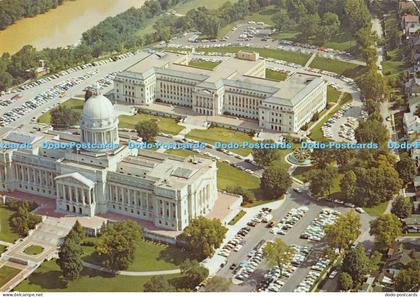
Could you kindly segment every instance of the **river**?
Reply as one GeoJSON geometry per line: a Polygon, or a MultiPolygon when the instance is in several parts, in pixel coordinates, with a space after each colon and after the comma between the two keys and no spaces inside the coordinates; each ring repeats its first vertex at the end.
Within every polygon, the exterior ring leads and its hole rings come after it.
{"type": "Polygon", "coordinates": [[[25,45],[30,44],[38,49],[49,47],[51,48],[76,44],[80,39],[83,32],[99,23],[101,21],[110,16],[114,16],[124,11],[133,6],[138,8],[143,4],[145,0],[76,0],[74,1],[65,1],[62,5],[43,14],[38,15],[34,17],[22,19],[0,32],[0,54],[6,52],[13,53],[17,51],[25,45]]]}

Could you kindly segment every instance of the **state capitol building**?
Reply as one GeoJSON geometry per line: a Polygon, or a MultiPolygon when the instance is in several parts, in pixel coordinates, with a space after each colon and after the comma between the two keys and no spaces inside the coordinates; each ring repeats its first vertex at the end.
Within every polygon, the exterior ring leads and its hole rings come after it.
{"type": "Polygon", "coordinates": [[[112,212],[148,222],[164,230],[182,231],[194,217],[209,214],[214,207],[218,196],[216,175],[217,169],[215,161],[197,157],[181,157],[149,151],[130,148],[120,140],[118,130],[118,117],[111,102],[98,92],[85,101],[80,124],[80,135],[52,131],[40,134],[12,131],[3,138],[2,143],[14,144],[31,143],[31,148],[7,149],[0,151],[0,191],[5,192],[21,192],[55,199],[56,211],[73,215],[92,216],[112,212]],[[68,143],[112,144],[114,148],[92,149],[48,149],[42,144],[46,142],[59,144],[68,143]]]}

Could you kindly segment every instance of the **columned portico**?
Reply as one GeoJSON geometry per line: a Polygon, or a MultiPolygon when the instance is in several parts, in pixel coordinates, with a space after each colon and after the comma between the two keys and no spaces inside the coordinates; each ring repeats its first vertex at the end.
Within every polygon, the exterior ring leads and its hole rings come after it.
{"type": "Polygon", "coordinates": [[[59,211],[72,213],[91,216],[94,216],[96,203],[94,187],[96,186],[94,182],[78,173],[70,173],[72,174],[67,174],[56,177],[57,191],[57,200],[56,209],[59,211]]]}

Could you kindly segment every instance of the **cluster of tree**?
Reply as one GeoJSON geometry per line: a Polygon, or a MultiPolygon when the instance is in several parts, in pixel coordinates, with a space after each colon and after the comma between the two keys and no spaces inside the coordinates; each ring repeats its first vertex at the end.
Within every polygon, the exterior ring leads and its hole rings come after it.
{"type": "Polygon", "coordinates": [[[375,243],[378,250],[385,251],[389,248],[402,233],[402,223],[396,215],[392,214],[384,214],[374,220],[370,222],[370,233],[375,239],[375,243]]]}
{"type": "Polygon", "coordinates": [[[2,30],[16,21],[22,18],[31,17],[45,12],[62,4],[64,0],[4,0],[0,2],[0,30],[2,30]]]}
{"type": "Polygon", "coordinates": [[[24,204],[28,206],[29,211],[31,211],[35,210],[38,206],[38,204],[34,201],[23,201],[12,199],[8,199],[6,202],[5,206],[9,209],[15,211],[17,211],[18,207],[22,206],[24,204]]]}
{"type": "Polygon", "coordinates": [[[156,120],[149,120],[145,121],[141,121],[136,124],[135,128],[137,132],[139,137],[141,137],[143,142],[151,143],[155,142],[155,137],[158,136],[158,135],[160,131],[158,126],[156,120]]]}
{"type": "Polygon", "coordinates": [[[342,265],[342,272],[340,275],[338,285],[339,289],[347,291],[361,284],[367,275],[377,270],[379,264],[382,256],[381,254],[375,251],[370,257],[365,253],[365,249],[362,244],[353,249],[350,249],[345,255],[342,265]]]}
{"type": "Polygon", "coordinates": [[[120,221],[104,225],[101,230],[101,235],[96,245],[95,250],[101,258],[103,266],[113,271],[124,270],[128,268],[129,264],[133,262],[135,251],[137,246],[136,242],[143,238],[143,232],[139,225],[134,221],[128,220],[126,221],[120,221]]]}
{"type": "Polygon", "coordinates": [[[59,129],[65,130],[69,128],[71,126],[76,125],[80,122],[81,112],[78,110],[70,108],[72,107],[66,106],[62,104],[52,110],[50,114],[51,114],[51,125],[52,125],[54,129],[61,130],[59,129]]]}
{"type": "Polygon", "coordinates": [[[82,261],[83,251],[81,247],[81,244],[85,236],[83,228],[78,220],[73,227],[64,239],[62,244],[60,247],[57,262],[63,274],[64,280],[68,281],[78,279],[83,269],[83,263],[82,261]]]}
{"type": "Polygon", "coordinates": [[[239,185],[235,185],[233,186],[227,186],[226,189],[227,192],[235,194],[240,195],[243,197],[243,203],[251,203],[255,202],[256,198],[254,192],[250,190],[248,190],[239,185]]]}
{"type": "MultiPolygon", "coordinates": [[[[42,220],[41,216],[31,213],[31,207],[29,203],[25,201],[21,201],[17,202],[12,202],[12,206],[8,207],[16,211],[9,217],[9,222],[12,228],[22,237],[24,237],[28,235],[29,230],[34,229],[36,225],[40,223],[42,220]]],[[[11,205],[11,202],[8,203],[11,205]]]]}
{"type": "Polygon", "coordinates": [[[341,255],[341,253],[349,250],[354,242],[356,241],[360,234],[361,225],[360,218],[354,211],[350,211],[350,212],[340,215],[334,224],[328,225],[324,228],[325,234],[324,240],[328,241],[328,247],[332,250],[329,252],[335,252],[336,249],[341,255]]]}
{"type": "Polygon", "coordinates": [[[376,150],[363,149],[357,152],[349,150],[314,150],[311,157],[315,168],[309,177],[310,185],[310,189],[313,196],[319,198],[324,198],[329,195],[336,179],[338,172],[346,172],[340,182],[340,186],[342,194],[342,199],[358,206],[373,206],[383,202],[391,200],[399,191],[404,186],[398,172],[394,167],[396,163],[395,158],[385,149],[380,149],[376,150]],[[333,164],[336,163],[337,167],[333,164]]]}
{"type": "Polygon", "coordinates": [[[277,199],[282,197],[286,193],[288,188],[292,185],[292,181],[287,169],[286,168],[273,165],[267,168],[266,168],[262,176],[261,181],[261,189],[266,197],[269,199],[277,199]]]}
{"type": "Polygon", "coordinates": [[[209,219],[205,217],[200,216],[191,220],[190,224],[184,229],[183,233],[179,237],[185,244],[186,249],[189,253],[191,259],[196,259],[200,261],[208,257],[213,255],[215,250],[220,246],[224,239],[226,233],[228,229],[222,225],[219,219],[209,219]]]}
{"type": "MultiPolygon", "coordinates": [[[[154,276],[148,281],[144,285],[144,292],[173,292],[177,291],[180,292],[191,291],[208,277],[209,273],[207,268],[203,267],[197,260],[192,260],[186,259],[180,266],[181,274],[180,278],[169,281],[161,277],[154,276]]],[[[226,291],[230,286],[230,281],[223,278],[217,277],[213,277],[208,283],[205,290],[226,291]]]]}
{"type": "Polygon", "coordinates": [[[278,4],[280,12],[273,16],[273,21],[278,31],[292,30],[301,32],[300,37],[303,40],[313,39],[317,44],[321,45],[327,42],[343,28],[352,35],[356,35],[362,29],[370,26],[370,21],[371,17],[366,4],[364,0],[347,0],[343,1],[337,0],[281,0],[278,4]]]}
{"type": "Polygon", "coordinates": [[[420,260],[416,259],[418,260],[413,261],[408,264],[407,268],[402,269],[395,278],[395,282],[394,287],[395,291],[400,292],[420,292],[420,260]]]}
{"type": "Polygon", "coordinates": [[[280,239],[276,239],[275,241],[267,243],[263,250],[263,256],[271,266],[278,266],[280,270],[280,274],[284,273],[282,270],[284,265],[288,264],[293,258],[295,254],[295,249],[285,243],[280,239]]]}

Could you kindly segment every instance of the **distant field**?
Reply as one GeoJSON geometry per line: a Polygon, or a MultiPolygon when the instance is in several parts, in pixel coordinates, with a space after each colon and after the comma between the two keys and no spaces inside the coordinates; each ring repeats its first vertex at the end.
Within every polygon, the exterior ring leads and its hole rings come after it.
{"type": "Polygon", "coordinates": [[[207,8],[208,9],[215,9],[221,7],[224,3],[229,2],[233,3],[237,1],[235,0],[189,0],[177,5],[174,9],[177,13],[181,14],[185,14],[186,13],[190,10],[202,6],[207,8]]]}

